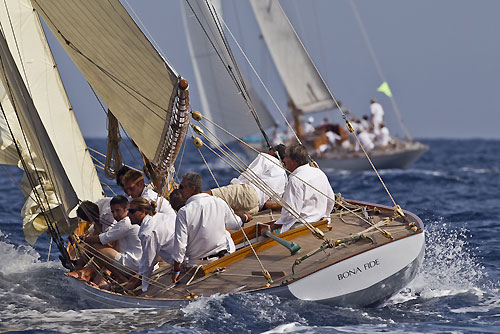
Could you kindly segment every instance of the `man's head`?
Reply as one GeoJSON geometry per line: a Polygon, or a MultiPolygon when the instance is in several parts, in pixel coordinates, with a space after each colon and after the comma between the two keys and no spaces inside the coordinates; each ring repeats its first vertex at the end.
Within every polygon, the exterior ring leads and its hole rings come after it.
{"type": "Polygon", "coordinates": [[[90,201],[83,201],[79,206],[77,210],[77,217],[86,221],[90,223],[95,223],[99,222],[99,207],[94,203],[90,201]]]}
{"type": "Polygon", "coordinates": [[[115,220],[119,221],[125,218],[128,214],[128,209],[129,203],[126,197],[122,195],[118,195],[118,196],[113,197],[110,202],[111,211],[115,220]]]}
{"type": "Polygon", "coordinates": [[[155,214],[155,204],[153,204],[141,197],[135,197],[130,203],[128,211],[128,215],[130,219],[132,224],[142,225],[141,224],[143,220],[146,215],[151,215],[151,216],[155,214]]]}
{"type": "Polygon", "coordinates": [[[274,146],[273,146],[268,153],[269,154],[273,156],[274,156],[282,161],[284,160],[286,150],[286,146],[283,144],[279,144],[274,146]]]}
{"type": "Polygon", "coordinates": [[[170,192],[169,201],[173,209],[177,212],[179,211],[181,207],[185,205],[185,201],[182,196],[181,190],[179,189],[174,189],[171,193],[170,192]]]}
{"type": "Polygon", "coordinates": [[[138,171],[134,170],[130,170],[125,173],[122,179],[123,187],[124,192],[128,195],[133,198],[140,197],[142,194],[145,185],[143,175],[138,171]]]}
{"type": "Polygon", "coordinates": [[[181,182],[178,189],[179,189],[182,195],[182,198],[186,201],[192,196],[201,192],[202,190],[202,180],[200,175],[194,172],[189,172],[184,174],[181,182]]]}
{"type": "Polygon", "coordinates": [[[285,158],[284,160],[286,168],[291,172],[292,172],[298,167],[306,164],[310,161],[306,150],[304,146],[299,144],[294,144],[286,148],[285,158]]]}
{"type": "Polygon", "coordinates": [[[373,97],[370,101],[371,104],[376,103],[376,99],[374,98],[373,97]]]}
{"type": "Polygon", "coordinates": [[[123,165],[117,172],[115,176],[116,184],[123,188],[122,178],[127,172],[131,170],[131,168],[125,165],[123,165]]]}

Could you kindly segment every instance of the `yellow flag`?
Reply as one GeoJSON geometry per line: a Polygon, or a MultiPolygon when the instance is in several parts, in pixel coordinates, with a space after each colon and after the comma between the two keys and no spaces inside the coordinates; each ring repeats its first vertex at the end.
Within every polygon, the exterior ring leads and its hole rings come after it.
{"type": "Polygon", "coordinates": [[[392,93],[387,82],[383,82],[377,89],[377,91],[381,92],[385,94],[389,97],[392,97],[392,93]]]}

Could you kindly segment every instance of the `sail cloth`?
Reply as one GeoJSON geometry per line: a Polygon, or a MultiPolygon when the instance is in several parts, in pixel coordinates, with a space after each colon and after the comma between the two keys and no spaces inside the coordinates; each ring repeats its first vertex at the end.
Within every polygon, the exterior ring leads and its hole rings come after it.
{"type": "MultiPolygon", "coordinates": [[[[257,133],[259,129],[244,98],[249,98],[240,91],[228,72],[227,66],[234,67],[221,34],[223,30],[213,18],[214,10],[208,7],[207,1],[202,0],[183,1],[183,17],[188,43],[202,104],[202,114],[208,119],[241,138],[257,133]]],[[[247,86],[250,97],[263,128],[269,128],[276,125],[276,123],[265,106],[251,87],[247,86]]],[[[225,143],[236,140],[221,130],[209,123],[204,123],[212,133],[225,143]]],[[[218,17],[222,17],[222,9],[219,1],[211,1],[214,7],[218,17]]]]}
{"type": "Polygon", "coordinates": [[[37,14],[33,10],[29,0],[7,0],[0,3],[0,21],[3,33],[7,42],[4,46],[2,60],[7,61],[12,55],[14,63],[5,63],[4,81],[7,79],[12,92],[0,94],[0,99],[6,118],[0,114],[0,135],[2,142],[0,149],[0,162],[23,167],[14,145],[15,140],[28,167],[21,186],[27,200],[22,210],[23,220],[23,228],[27,241],[33,244],[40,233],[44,232],[47,228],[43,220],[35,221],[46,208],[56,208],[63,204],[65,210],[58,210],[53,217],[66,224],[65,215],[75,208],[79,200],[96,200],[102,196],[102,188],[94,165],[89,154],[61,81],[37,14]],[[34,177],[37,184],[34,190],[27,181],[27,176],[34,177]],[[42,179],[39,183],[34,172],[35,167],[42,179]],[[18,113],[17,117],[11,101],[11,94],[18,113]],[[7,122],[14,137],[11,136],[7,122]],[[36,192],[44,196],[37,197],[36,192]]]}
{"type": "Polygon", "coordinates": [[[278,1],[274,0],[263,1],[261,0],[249,0],[260,29],[282,81],[290,98],[293,102],[296,108],[300,110],[304,113],[314,112],[336,108],[334,100],[312,61],[294,30],[291,24],[278,1]]]}
{"type": "Polygon", "coordinates": [[[177,75],[173,68],[167,64],[143,33],[118,0],[55,1],[51,0],[32,0],[32,4],[52,31],[62,46],[96,92],[117,118],[145,156],[154,163],[158,163],[161,148],[166,136],[177,85],[177,75]]]}

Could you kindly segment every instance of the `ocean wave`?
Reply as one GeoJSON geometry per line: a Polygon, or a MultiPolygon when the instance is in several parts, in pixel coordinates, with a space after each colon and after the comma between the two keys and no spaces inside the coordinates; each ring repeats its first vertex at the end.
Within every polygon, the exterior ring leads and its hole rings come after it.
{"type": "Polygon", "coordinates": [[[28,245],[15,245],[9,242],[6,235],[4,235],[0,230],[0,272],[4,275],[23,273],[30,272],[37,268],[53,268],[60,267],[59,263],[52,261],[40,261],[40,254],[32,247],[28,245]]]}
{"type": "Polygon", "coordinates": [[[500,174],[500,168],[481,168],[467,167],[463,167],[458,170],[460,171],[468,173],[481,174],[500,174]]]}
{"type": "Polygon", "coordinates": [[[472,247],[468,240],[471,236],[470,231],[465,228],[454,228],[441,221],[436,221],[432,224],[429,224],[426,229],[426,253],[422,265],[416,278],[403,290],[389,300],[386,304],[398,304],[417,299],[428,299],[439,298],[463,294],[469,294],[479,297],[495,288],[496,282],[489,280],[489,276],[477,253],[477,248],[472,247]]]}
{"type": "MultiPolygon", "coordinates": [[[[315,327],[302,325],[296,322],[292,322],[292,323],[283,324],[276,327],[270,330],[264,332],[261,334],[270,334],[289,333],[311,333],[311,331],[314,331],[315,327]]],[[[326,327],[322,327],[323,330],[326,327]]]]}

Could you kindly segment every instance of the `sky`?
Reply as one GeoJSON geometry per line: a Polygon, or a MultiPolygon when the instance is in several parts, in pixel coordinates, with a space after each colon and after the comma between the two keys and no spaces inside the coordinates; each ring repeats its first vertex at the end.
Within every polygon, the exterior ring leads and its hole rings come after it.
{"type": "MultiPolygon", "coordinates": [[[[354,1],[383,74],[390,86],[405,125],[414,138],[477,138],[500,139],[500,113],[496,99],[500,94],[500,19],[500,0],[422,0],[416,1],[398,0],[354,1]]],[[[369,100],[376,97],[384,108],[387,122],[392,134],[403,136],[389,99],[377,90],[382,81],[355,17],[349,0],[286,0],[281,3],[316,65],[333,93],[353,114],[359,117],[369,113],[369,100]]],[[[122,0],[123,5],[131,7],[159,45],[168,61],[190,84],[190,99],[192,108],[199,110],[201,106],[186,40],[180,9],[180,0],[122,0]]],[[[235,35],[282,109],[286,111],[286,94],[263,43],[259,38],[258,28],[248,3],[243,0],[223,0],[224,19],[235,35]]],[[[54,39],[48,36],[66,89],[85,137],[105,137],[107,132],[104,113],[81,75],[54,39]]],[[[338,109],[314,116],[317,124],[326,116],[331,120],[340,121],[338,109]]],[[[279,113],[267,102],[272,113],[279,119],[279,113]]],[[[240,67],[246,72],[249,66],[241,62],[240,67]]],[[[256,86],[257,80],[249,76],[256,86]]]]}

